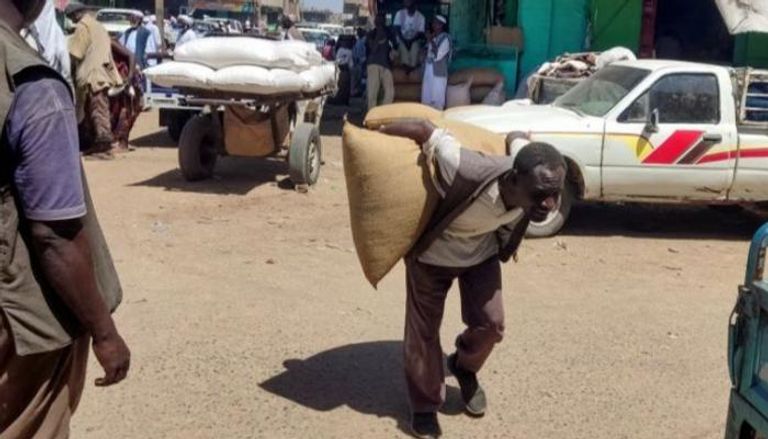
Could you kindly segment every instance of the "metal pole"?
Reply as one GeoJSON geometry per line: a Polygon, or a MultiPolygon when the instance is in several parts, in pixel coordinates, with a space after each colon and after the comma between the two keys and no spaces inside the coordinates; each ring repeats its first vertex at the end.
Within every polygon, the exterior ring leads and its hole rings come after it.
{"type": "Polygon", "coordinates": [[[155,0],[155,14],[157,18],[157,22],[156,24],[159,30],[161,38],[161,46],[160,50],[165,50],[165,40],[164,23],[165,11],[164,4],[164,0],[155,0]]]}

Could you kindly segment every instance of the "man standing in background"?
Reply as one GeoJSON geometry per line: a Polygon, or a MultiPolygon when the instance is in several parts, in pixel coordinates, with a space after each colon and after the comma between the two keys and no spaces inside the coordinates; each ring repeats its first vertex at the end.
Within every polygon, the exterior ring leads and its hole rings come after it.
{"type": "Polygon", "coordinates": [[[57,439],[69,437],[70,420],[78,404],[85,381],[89,343],[106,374],[96,380],[96,386],[107,386],[120,382],[126,377],[130,366],[130,352],[117,330],[110,313],[120,301],[122,293],[115,269],[90,199],[79,156],[76,117],[70,86],[18,36],[22,28],[31,25],[44,7],[45,0],[0,0],[0,68],[4,73],[0,78],[0,120],[3,126],[0,138],[0,209],[3,219],[0,225],[0,269],[3,279],[0,283],[0,439],[57,439]]]}
{"type": "Polygon", "coordinates": [[[363,91],[362,84],[363,74],[366,64],[366,34],[364,29],[358,28],[356,32],[357,38],[353,48],[353,58],[352,79],[352,96],[361,96],[363,91]]]}
{"type": "Polygon", "coordinates": [[[119,42],[134,55],[136,61],[142,70],[148,67],[156,64],[156,60],[149,60],[146,55],[157,52],[157,47],[151,31],[143,25],[143,16],[137,13],[131,16],[131,27],[124,32],[119,38],[119,42]]]}
{"type": "Polygon", "coordinates": [[[398,43],[399,47],[398,52],[401,64],[410,70],[417,68],[420,64],[420,59],[422,46],[421,42],[425,39],[425,35],[426,21],[424,15],[416,9],[416,0],[403,0],[404,8],[398,11],[395,16],[393,24],[398,38],[398,43]]]}
{"type": "Polygon", "coordinates": [[[80,134],[81,148],[84,154],[100,159],[114,159],[111,149],[113,140],[109,96],[110,89],[120,86],[123,82],[115,65],[112,55],[112,41],[106,29],[91,14],[87,7],[81,3],[73,2],[66,7],[66,14],[76,25],[74,33],[69,40],[69,52],[76,63],[75,81],[78,120],[80,124],[80,134]]]}
{"type": "Polygon", "coordinates": [[[396,44],[392,34],[385,24],[385,16],[380,12],[375,19],[375,28],[370,32],[366,38],[367,53],[366,57],[367,61],[367,94],[368,110],[369,110],[381,104],[385,105],[393,102],[394,98],[394,82],[391,67],[391,56],[396,44]],[[379,95],[383,88],[383,100],[379,101],[379,95]]]}

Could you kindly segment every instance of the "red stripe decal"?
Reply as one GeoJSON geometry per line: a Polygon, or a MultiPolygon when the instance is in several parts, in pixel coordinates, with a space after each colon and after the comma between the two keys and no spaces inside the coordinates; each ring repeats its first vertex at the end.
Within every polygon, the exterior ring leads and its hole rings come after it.
{"type": "Polygon", "coordinates": [[[642,162],[645,164],[672,164],[686,152],[696,143],[699,141],[704,131],[679,130],[675,132],[663,142],[664,143],[652,151],[648,157],[642,162]]]}
{"type": "Polygon", "coordinates": [[[753,148],[755,149],[738,150],[714,153],[703,157],[696,163],[698,164],[710,163],[714,162],[731,160],[737,157],[742,158],[764,158],[768,157],[768,148],[753,148]]]}

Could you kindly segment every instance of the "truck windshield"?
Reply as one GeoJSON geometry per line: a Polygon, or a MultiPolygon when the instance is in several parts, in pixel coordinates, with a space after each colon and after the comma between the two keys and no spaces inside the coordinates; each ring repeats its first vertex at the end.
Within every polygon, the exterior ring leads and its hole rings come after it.
{"type": "Polygon", "coordinates": [[[553,105],[575,111],[579,113],[598,117],[602,117],[606,114],[640,82],[649,74],[650,70],[621,66],[607,66],[599,71],[589,78],[583,81],[554,101],[553,105]]]}

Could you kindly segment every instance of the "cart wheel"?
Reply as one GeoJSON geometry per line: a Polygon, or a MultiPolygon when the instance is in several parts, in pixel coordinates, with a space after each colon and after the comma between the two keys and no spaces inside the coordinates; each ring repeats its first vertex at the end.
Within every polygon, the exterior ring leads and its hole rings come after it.
{"type": "Polygon", "coordinates": [[[288,159],[289,163],[289,175],[294,184],[299,185],[313,185],[318,181],[322,159],[322,153],[321,140],[318,129],[314,124],[306,123],[300,123],[296,127],[292,136],[290,146],[288,159]]]}
{"type": "Polygon", "coordinates": [[[196,181],[211,178],[217,159],[217,144],[219,137],[217,133],[217,128],[210,116],[194,116],[187,122],[182,131],[179,143],[179,163],[184,178],[189,181],[196,181]]]}
{"type": "Polygon", "coordinates": [[[184,127],[189,120],[189,119],[195,114],[189,111],[176,111],[171,117],[167,129],[168,129],[168,133],[171,139],[178,144],[184,127]]]}

